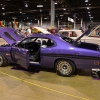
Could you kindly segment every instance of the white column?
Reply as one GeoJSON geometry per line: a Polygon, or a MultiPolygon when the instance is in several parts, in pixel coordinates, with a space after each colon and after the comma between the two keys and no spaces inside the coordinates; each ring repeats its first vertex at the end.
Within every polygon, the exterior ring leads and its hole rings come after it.
{"type": "Polygon", "coordinates": [[[38,18],[38,20],[38,28],[40,25],[39,26],[40,23],[38,18]]]}
{"type": "Polygon", "coordinates": [[[51,0],[51,26],[54,26],[55,18],[55,7],[54,0],[51,0]]]}
{"type": "Polygon", "coordinates": [[[76,12],[73,17],[74,17],[74,31],[76,28],[76,12]]]}
{"type": "Polygon", "coordinates": [[[59,27],[59,18],[58,20],[58,29],[59,27]]]}
{"type": "Polygon", "coordinates": [[[81,27],[83,27],[83,19],[81,17],[81,27]]]}
{"type": "Polygon", "coordinates": [[[41,28],[42,26],[42,15],[41,17],[41,28]]]}

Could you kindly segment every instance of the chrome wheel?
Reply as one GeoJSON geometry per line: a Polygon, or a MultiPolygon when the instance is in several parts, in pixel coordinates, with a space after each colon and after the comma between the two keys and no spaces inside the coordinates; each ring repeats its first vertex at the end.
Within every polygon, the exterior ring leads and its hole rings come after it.
{"type": "Polygon", "coordinates": [[[55,65],[55,66],[57,73],[58,74],[64,76],[72,76],[70,75],[74,74],[76,68],[74,63],[72,61],[68,60],[58,60],[55,65]]]}
{"type": "Polygon", "coordinates": [[[3,63],[3,59],[1,55],[0,56],[0,67],[3,63]]]}
{"type": "Polygon", "coordinates": [[[4,55],[0,54],[0,67],[4,67],[7,66],[8,63],[6,57],[4,55]]]}
{"type": "Polygon", "coordinates": [[[72,68],[70,64],[69,63],[65,61],[61,61],[58,66],[60,72],[64,75],[68,75],[72,72],[72,68]]]}

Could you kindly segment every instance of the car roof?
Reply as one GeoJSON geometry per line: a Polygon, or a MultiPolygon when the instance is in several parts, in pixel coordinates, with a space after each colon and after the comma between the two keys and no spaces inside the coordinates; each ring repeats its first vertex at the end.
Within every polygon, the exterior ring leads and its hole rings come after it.
{"type": "Polygon", "coordinates": [[[59,38],[60,36],[59,35],[47,34],[34,34],[29,37],[37,37],[50,38],[59,38]]]}
{"type": "Polygon", "coordinates": [[[80,31],[81,33],[81,30],[59,30],[59,32],[63,32],[72,31],[76,31],[74,32],[80,31]]]}
{"type": "Polygon", "coordinates": [[[35,37],[40,38],[47,38],[51,39],[56,42],[58,47],[61,48],[59,47],[63,48],[67,47],[72,46],[72,45],[66,42],[62,39],[61,40],[61,36],[57,35],[49,34],[33,34],[35,35],[31,35],[30,37],[34,37],[35,39],[35,37]]]}

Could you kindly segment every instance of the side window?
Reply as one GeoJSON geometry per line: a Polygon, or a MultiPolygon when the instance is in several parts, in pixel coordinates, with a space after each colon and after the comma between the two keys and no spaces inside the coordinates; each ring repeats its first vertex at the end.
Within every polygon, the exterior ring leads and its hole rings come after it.
{"type": "Polygon", "coordinates": [[[69,32],[63,32],[62,35],[65,36],[69,37],[69,32]]]}
{"type": "Polygon", "coordinates": [[[42,40],[41,47],[46,48],[54,46],[54,41],[50,39],[44,38],[42,38],[42,40]]]}
{"type": "Polygon", "coordinates": [[[27,44],[35,41],[36,38],[27,38],[21,41],[21,42],[14,46],[17,46],[15,47],[25,48],[25,44],[27,44]]]}
{"type": "Polygon", "coordinates": [[[36,38],[38,39],[34,42],[41,44],[42,42],[42,38],[36,38]]]}
{"type": "Polygon", "coordinates": [[[77,37],[77,33],[75,31],[71,31],[73,32],[70,32],[70,37],[77,37]]]}
{"type": "Polygon", "coordinates": [[[95,30],[92,29],[91,32],[92,33],[88,36],[91,37],[100,37],[100,27],[95,30]]]}

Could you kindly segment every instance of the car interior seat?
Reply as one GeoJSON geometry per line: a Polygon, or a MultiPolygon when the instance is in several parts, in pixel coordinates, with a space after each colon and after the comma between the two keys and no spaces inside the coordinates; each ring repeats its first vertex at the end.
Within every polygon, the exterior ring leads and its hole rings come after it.
{"type": "Polygon", "coordinates": [[[41,46],[42,47],[47,47],[47,42],[44,40],[43,39],[41,46]]]}
{"type": "Polygon", "coordinates": [[[40,50],[41,48],[39,44],[34,42],[32,47],[33,49],[33,50],[30,54],[29,60],[32,61],[36,62],[40,60],[39,57],[40,59],[40,50]]]}
{"type": "Polygon", "coordinates": [[[50,39],[47,41],[47,47],[52,46],[52,43],[50,39]]]}

